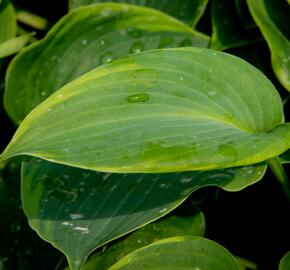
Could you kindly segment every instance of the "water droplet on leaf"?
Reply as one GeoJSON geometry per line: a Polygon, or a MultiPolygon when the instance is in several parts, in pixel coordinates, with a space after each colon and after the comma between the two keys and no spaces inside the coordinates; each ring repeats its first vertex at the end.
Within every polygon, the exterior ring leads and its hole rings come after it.
{"type": "Polygon", "coordinates": [[[131,103],[141,103],[141,102],[143,103],[149,101],[149,95],[145,93],[139,93],[141,94],[137,94],[131,95],[127,97],[127,101],[131,103]]]}

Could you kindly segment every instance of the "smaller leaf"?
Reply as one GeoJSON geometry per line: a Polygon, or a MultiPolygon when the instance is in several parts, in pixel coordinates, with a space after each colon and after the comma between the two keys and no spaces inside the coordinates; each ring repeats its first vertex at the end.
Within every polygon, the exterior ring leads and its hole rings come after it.
{"type": "MultiPolygon", "coordinates": [[[[184,216],[175,215],[170,217],[147,225],[141,228],[124,239],[116,243],[114,243],[100,252],[91,257],[84,266],[83,270],[105,270],[107,269],[119,260],[131,252],[161,239],[176,236],[188,235],[203,236],[205,228],[205,221],[202,212],[193,212],[195,213],[184,216]]],[[[190,209],[192,213],[194,209],[190,209]]]]}
{"type": "Polygon", "coordinates": [[[0,43],[0,59],[14,54],[18,52],[30,41],[34,34],[35,33],[28,33],[30,34],[25,34],[8,40],[2,43],[0,43]]]}
{"type": "MultiPolygon", "coordinates": [[[[279,1],[251,0],[247,0],[251,13],[256,23],[260,29],[263,35],[267,42],[271,52],[271,56],[272,66],[275,73],[281,84],[290,92],[290,45],[289,36],[286,36],[286,32],[282,30],[280,26],[271,18],[276,17],[280,17],[280,21],[281,20],[286,23],[289,19],[290,14],[290,10],[285,1],[279,1]],[[280,7],[275,9],[275,14],[273,14],[273,9],[270,5],[272,1],[276,7],[280,7]]],[[[290,34],[288,29],[288,35],[290,34]]]]}
{"type": "Polygon", "coordinates": [[[204,238],[189,236],[181,236],[179,237],[167,238],[135,251],[123,258],[108,270],[133,270],[162,269],[166,270],[171,269],[188,269],[227,270],[239,270],[239,267],[235,259],[225,248],[214,242],[204,238]]]}
{"type": "Polygon", "coordinates": [[[18,21],[31,27],[38,30],[47,30],[49,26],[49,24],[48,20],[44,18],[30,12],[26,10],[18,9],[17,9],[16,13],[16,17],[18,21]]]}
{"type": "Polygon", "coordinates": [[[279,266],[279,270],[289,270],[290,268],[290,251],[288,252],[287,252],[281,260],[279,266]]]}

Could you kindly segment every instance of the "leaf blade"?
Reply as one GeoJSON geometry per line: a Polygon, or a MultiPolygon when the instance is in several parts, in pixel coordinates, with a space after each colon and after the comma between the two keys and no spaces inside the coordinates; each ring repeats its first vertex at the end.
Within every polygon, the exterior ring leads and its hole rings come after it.
{"type": "Polygon", "coordinates": [[[195,267],[203,269],[216,269],[217,265],[219,269],[238,270],[239,267],[233,256],[225,249],[223,247],[212,241],[202,238],[190,236],[185,236],[183,237],[178,237],[168,238],[154,243],[146,247],[133,252],[122,259],[110,268],[108,270],[127,269],[152,269],[157,266],[160,269],[192,269],[195,267]]]}
{"type": "Polygon", "coordinates": [[[104,65],[72,82],[53,95],[40,105],[27,117],[2,155],[2,159],[21,154],[36,156],[55,162],[87,169],[122,173],[131,172],[165,172],[210,169],[246,165],[260,162],[278,155],[289,148],[289,124],[283,124],[282,102],[277,92],[269,81],[255,68],[235,57],[226,54],[205,49],[193,48],[157,50],[129,56],[110,64],[104,65]],[[271,110],[266,109],[271,103],[271,110]],[[207,69],[207,65],[211,65],[211,69],[207,69]],[[144,92],[147,98],[144,102],[144,92]]]}
{"type": "Polygon", "coordinates": [[[135,230],[165,215],[177,207],[193,192],[202,187],[214,185],[230,191],[239,190],[236,186],[241,185],[241,177],[244,176],[244,188],[260,179],[265,170],[265,165],[258,165],[245,168],[233,168],[224,170],[188,172],[176,174],[129,174],[125,175],[117,174],[106,174],[59,165],[36,159],[23,163],[21,185],[22,201],[23,209],[29,221],[31,227],[37,232],[40,237],[49,242],[64,253],[72,261],[78,261],[82,263],[93,250],[119,237],[135,230]]]}

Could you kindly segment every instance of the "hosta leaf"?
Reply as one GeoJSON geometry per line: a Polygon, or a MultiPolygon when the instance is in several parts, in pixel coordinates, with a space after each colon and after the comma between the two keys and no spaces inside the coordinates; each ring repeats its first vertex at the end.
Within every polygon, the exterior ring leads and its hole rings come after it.
{"type": "Polygon", "coordinates": [[[125,270],[160,269],[168,270],[186,269],[227,270],[239,270],[239,267],[235,259],[225,248],[214,242],[204,238],[189,236],[180,237],[174,237],[161,240],[131,253],[109,268],[109,270],[117,270],[121,269],[125,270]]]}
{"type": "Polygon", "coordinates": [[[11,4],[8,0],[3,0],[0,4],[0,26],[1,24],[0,31],[0,43],[9,39],[15,36],[16,34],[17,27],[16,23],[16,19],[14,10],[11,4]]]}
{"type": "Polygon", "coordinates": [[[261,39],[257,28],[253,27],[248,27],[247,21],[243,18],[239,12],[241,5],[246,5],[244,0],[241,4],[240,1],[217,0],[213,0],[211,4],[211,15],[213,30],[212,38],[211,43],[211,48],[218,50],[224,50],[241,46],[255,42],[261,39]]]}
{"type": "Polygon", "coordinates": [[[104,63],[125,55],[151,49],[169,47],[188,46],[207,47],[209,38],[196,32],[184,24],[162,13],[147,8],[118,4],[97,4],[87,7],[83,7],[70,13],[56,24],[43,40],[35,43],[16,57],[12,62],[7,73],[4,104],[9,115],[16,123],[20,122],[31,110],[59,88],[88,71],[104,63]]]}
{"type": "Polygon", "coordinates": [[[4,42],[0,43],[0,59],[14,54],[21,50],[31,39],[33,35],[33,33],[31,34],[26,34],[16,37],[15,37],[4,42]]]}
{"type": "Polygon", "coordinates": [[[282,102],[278,93],[270,82],[261,72],[242,60],[227,54],[206,49],[194,48],[180,48],[151,51],[128,56],[109,64],[100,67],[70,83],[39,105],[22,123],[12,140],[2,155],[2,159],[24,154],[41,157],[48,160],[73,166],[101,171],[126,173],[131,172],[168,172],[219,168],[245,165],[259,162],[281,154],[290,147],[290,124],[283,124],[282,102]]]}
{"type": "Polygon", "coordinates": [[[269,1],[259,0],[260,1],[252,0],[247,0],[251,13],[254,19],[259,27],[269,46],[271,52],[271,56],[272,66],[275,73],[277,77],[283,86],[290,92],[290,42],[289,40],[290,36],[290,32],[287,23],[285,24],[289,19],[290,13],[290,9],[286,2],[282,0],[269,1]],[[282,21],[284,25],[283,26],[283,31],[282,30],[281,22],[276,24],[277,20],[282,21]],[[273,17],[277,18],[275,21],[273,17]]]}
{"type": "Polygon", "coordinates": [[[249,184],[262,177],[264,170],[264,165],[259,165],[243,168],[236,168],[214,171],[207,171],[187,172],[176,174],[107,174],[60,165],[33,158],[31,161],[24,163],[22,170],[22,197],[23,209],[29,220],[31,227],[44,239],[51,243],[68,257],[71,264],[82,262],[93,250],[102,245],[161,217],[174,209],[179,205],[195,190],[204,186],[215,185],[229,190],[230,183],[239,182],[243,174],[249,184]]]}
{"type": "Polygon", "coordinates": [[[279,266],[279,270],[286,270],[290,269],[290,251],[288,252],[287,252],[281,260],[279,266]]]}
{"type": "Polygon", "coordinates": [[[187,209],[190,214],[186,216],[170,216],[169,218],[163,219],[147,225],[141,228],[124,239],[106,247],[104,250],[97,253],[90,258],[84,265],[83,270],[106,270],[115,263],[122,258],[133,251],[159,240],[166,238],[175,236],[190,235],[203,236],[205,228],[205,222],[203,214],[200,212],[193,212],[193,208],[187,209]]]}
{"type": "Polygon", "coordinates": [[[88,5],[94,3],[115,2],[120,3],[124,3],[145,6],[160,10],[166,13],[179,19],[180,20],[192,25],[195,26],[198,21],[204,12],[208,2],[208,0],[185,0],[179,1],[165,0],[159,1],[161,0],[69,0],[69,7],[71,10],[84,5],[88,5]]]}

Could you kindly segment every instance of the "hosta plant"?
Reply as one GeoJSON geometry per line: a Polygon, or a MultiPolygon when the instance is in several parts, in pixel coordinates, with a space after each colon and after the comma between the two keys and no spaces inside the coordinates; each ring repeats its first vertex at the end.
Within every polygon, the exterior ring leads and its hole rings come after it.
{"type": "MultiPolygon", "coordinates": [[[[290,199],[290,186],[284,166],[289,162],[290,134],[287,106],[290,76],[290,56],[289,29],[286,25],[290,15],[290,7],[287,1],[262,0],[232,1],[185,0],[181,1],[157,0],[113,1],[79,0],[64,1],[70,11],[53,24],[35,13],[36,2],[26,6],[17,1],[1,0],[0,5],[0,78],[2,95],[1,120],[2,153],[0,157],[0,213],[4,213],[3,234],[10,225],[14,241],[20,241],[18,233],[26,231],[35,238],[33,246],[21,246],[13,262],[15,246],[10,247],[5,240],[0,249],[0,269],[111,269],[169,269],[224,270],[260,269],[252,254],[247,258],[207,238],[205,222],[208,213],[203,203],[216,191],[239,192],[260,181],[269,167],[284,191],[284,203],[288,205],[286,198],[290,199]],[[52,249],[39,249],[46,243],[36,238],[32,230],[65,256],[66,260],[52,249]],[[11,212],[7,201],[12,198],[17,210],[11,212]],[[22,215],[22,210],[26,217],[15,225],[13,219],[22,215]],[[27,263],[33,254],[37,254],[40,261],[27,263]],[[262,54],[258,46],[264,46],[262,54]],[[25,227],[27,220],[31,229],[25,227]],[[21,187],[18,195],[18,182],[21,187]]],[[[288,245],[279,254],[281,260],[274,265],[281,270],[290,269],[288,245]]],[[[48,1],[47,15],[56,7],[48,1]]],[[[288,230],[284,236],[290,241],[288,230]]]]}

